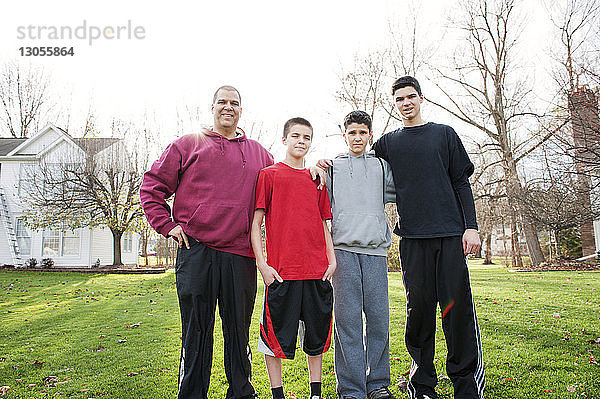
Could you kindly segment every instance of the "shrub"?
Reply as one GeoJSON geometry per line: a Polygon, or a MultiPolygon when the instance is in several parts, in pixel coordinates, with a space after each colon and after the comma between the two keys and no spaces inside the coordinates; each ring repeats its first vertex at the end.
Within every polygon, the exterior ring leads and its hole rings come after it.
{"type": "Polygon", "coordinates": [[[54,260],[51,258],[43,258],[41,264],[42,268],[52,268],[54,265],[54,260]]]}
{"type": "Polygon", "coordinates": [[[35,258],[30,258],[25,261],[24,266],[26,268],[36,268],[38,263],[37,259],[35,258]]]}

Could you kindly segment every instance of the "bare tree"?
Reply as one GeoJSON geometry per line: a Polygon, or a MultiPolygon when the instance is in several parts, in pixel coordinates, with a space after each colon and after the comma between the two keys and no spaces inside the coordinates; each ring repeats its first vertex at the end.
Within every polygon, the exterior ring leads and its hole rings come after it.
{"type": "Polygon", "coordinates": [[[0,77],[0,105],[2,109],[0,113],[0,119],[12,137],[27,137],[33,132],[38,131],[46,112],[52,107],[49,100],[48,88],[49,84],[49,78],[43,71],[30,66],[26,68],[15,62],[10,62],[4,65],[0,77]]]}
{"type": "Polygon", "coordinates": [[[29,206],[29,210],[25,215],[29,224],[34,228],[57,227],[74,229],[86,226],[97,227],[109,227],[113,236],[113,264],[121,265],[121,239],[124,232],[135,230],[143,216],[139,198],[139,188],[141,184],[144,169],[140,168],[135,151],[128,151],[121,140],[114,138],[90,138],[88,139],[74,139],[81,148],[84,155],[77,151],[62,156],[60,160],[43,160],[38,168],[30,171],[29,181],[37,180],[37,184],[28,185],[23,199],[29,206]]]}
{"type": "MultiPolygon", "coordinates": [[[[535,225],[529,217],[521,211],[519,200],[525,197],[523,185],[517,169],[518,163],[540,145],[551,137],[550,133],[544,134],[524,131],[523,127],[532,126],[538,116],[530,108],[528,102],[531,92],[527,79],[515,65],[513,55],[520,33],[520,22],[516,15],[517,0],[472,0],[464,5],[464,19],[456,23],[465,34],[465,43],[467,47],[463,53],[458,51],[451,68],[435,68],[441,79],[434,82],[446,100],[427,98],[430,102],[464,122],[478,129],[486,135],[488,145],[496,151],[503,167],[503,178],[508,203],[515,216],[519,217],[522,225],[533,265],[540,265],[544,260],[535,225]]],[[[515,234],[518,226],[513,221],[511,231],[515,234]]]]}
{"type": "Polygon", "coordinates": [[[435,47],[428,41],[427,36],[419,30],[422,26],[420,19],[420,10],[412,5],[408,5],[405,20],[400,23],[389,22],[389,42],[386,48],[373,50],[363,56],[355,56],[354,63],[347,73],[342,71],[339,77],[340,81],[340,87],[336,93],[336,99],[351,106],[355,110],[362,110],[369,113],[378,132],[385,133],[394,121],[402,121],[395,107],[391,94],[391,83],[398,77],[406,75],[415,75],[426,66],[425,62],[435,51],[435,47]]]}
{"type": "MultiPolygon", "coordinates": [[[[487,146],[475,143],[476,152],[470,156],[475,166],[475,172],[471,179],[480,234],[483,244],[481,249],[485,248],[484,255],[484,264],[492,264],[492,251],[491,247],[493,230],[502,222],[501,211],[505,208],[506,196],[503,183],[501,163],[497,158],[497,154],[488,150],[487,146]]],[[[512,257],[516,260],[516,256],[512,257]]]]}
{"type": "Polygon", "coordinates": [[[378,121],[382,124],[378,131],[385,132],[393,119],[400,120],[394,108],[388,88],[391,75],[390,70],[392,63],[389,50],[374,50],[364,57],[355,57],[354,64],[350,72],[341,74],[340,79],[341,87],[336,93],[336,100],[348,104],[355,110],[363,110],[369,114],[374,122],[378,121]]]}
{"type": "MultiPolygon", "coordinates": [[[[600,13],[600,2],[596,0],[564,0],[550,3],[548,7],[551,19],[560,37],[560,46],[554,46],[551,54],[557,63],[553,73],[557,93],[554,97],[554,119],[551,123],[561,123],[562,128],[555,138],[558,151],[569,156],[573,162],[565,162],[564,173],[576,173],[576,179],[571,179],[574,185],[573,190],[581,204],[580,208],[586,216],[593,213],[590,197],[593,193],[594,177],[598,175],[600,140],[600,125],[598,115],[598,102],[597,95],[585,85],[596,85],[600,83],[600,63],[598,59],[600,52],[600,32],[598,28],[600,13]]],[[[583,256],[594,254],[596,250],[592,219],[584,218],[578,227],[582,243],[583,256]]]]}

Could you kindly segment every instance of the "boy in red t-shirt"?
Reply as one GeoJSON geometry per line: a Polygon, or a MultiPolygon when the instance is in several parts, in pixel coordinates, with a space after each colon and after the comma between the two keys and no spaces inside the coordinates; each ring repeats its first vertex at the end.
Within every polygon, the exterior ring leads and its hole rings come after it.
{"type": "Polygon", "coordinates": [[[333,295],[329,280],[336,268],[336,263],[332,240],[326,221],[331,218],[330,202],[326,190],[317,190],[317,185],[304,165],[304,158],[311,144],[313,133],[311,124],[304,118],[292,118],[284,124],[283,143],[287,148],[285,160],[260,171],[256,189],[256,202],[251,234],[251,240],[258,267],[266,286],[264,296],[263,315],[261,321],[258,351],[265,354],[265,360],[274,399],[285,399],[282,383],[281,359],[294,359],[299,324],[302,320],[300,333],[309,368],[311,399],[320,398],[321,386],[322,354],[329,349],[331,338],[333,295]],[[261,224],[265,215],[267,261],[262,250],[261,224]]]}

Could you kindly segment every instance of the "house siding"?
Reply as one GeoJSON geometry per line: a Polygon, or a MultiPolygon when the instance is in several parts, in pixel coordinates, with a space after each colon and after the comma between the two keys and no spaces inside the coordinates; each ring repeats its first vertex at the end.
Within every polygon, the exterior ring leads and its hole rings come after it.
{"type": "MultiPolygon", "coordinates": [[[[17,218],[23,215],[22,201],[19,197],[19,174],[22,163],[37,164],[40,152],[43,160],[48,163],[71,162],[76,162],[86,154],[61,132],[50,127],[43,130],[37,135],[31,138],[31,142],[25,142],[22,148],[13,155],[9,156],[3,156],[1,161],[0,186],[4,189],[11,218],[15,227],[17,218]]],[[[91,267],[99,258],[101,265],[113,264],[113,249],[112,234],[108,228],[87,228],[79,229],[80,245],[78,255],[56,256],[43,255],[43,231],[35,231],[28,227],[31,239],[31,254],[21,256],[24,262],[29,258],[35,258],[40,262],[42,258],[48,257],[54,259],[54,266],[67,267],[91,267]]],[[[13,263],[9,245],[7,231],[4,220],[0,220],[0,265],[13,263]]],[[[128,253],[122,252],[123,263],[136,265],[138,258],[139,234],[133,234],[132,252],[128,253]]],[[[111,151],[108,147],[102,152],[101,156],[109,156],[111,151]]],[[[63,243],[59,239],[59,246],[63,243]]]]}

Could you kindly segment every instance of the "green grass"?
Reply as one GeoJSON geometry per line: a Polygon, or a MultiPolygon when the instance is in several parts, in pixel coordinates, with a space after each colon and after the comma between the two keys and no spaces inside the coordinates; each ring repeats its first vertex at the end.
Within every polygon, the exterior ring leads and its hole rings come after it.
{"type": "MultiPolygon", "coordinates": [[[[175,398],[180,347],[180,326],[173,270],[161,275],[97,275],[66,273],[0,272],[0,386],[11,386],[5,398],[175,398]],[[46,386],[43,378],[55,375],[59,381],[52,386],[46,386]]],[[[600,398],[600,366],[590,361],[592,355],[600,364],[600,347],[588,342],[600,336],[600,272],[513,273],[501,267],[486,267],[474,265],[471,269],[472,283],[482,335],[486,368],[487,398],[600,398]]],[[[397,385],[411,365],[403,341],[406,303],[400,273],[390,273],[392,391],[400,398],[406,398],[397,385]]],[[[286,390],[299,398],[308,396],[307,370],[304,357],[299,350],[295,361],[284,361],[284,381],[286,390]]],[[[215,327],[216,346],[212,374],[210,398],[225,397],[226,382],[222,366],[220,322],[215,327]]],[[[268,398],[270,393],[262,356],[256,353],[253,359],[253,382],[261,398],[268,398]]],[[[333,373],[333,350],[325,355],[323,377],[325,397],[335,398],[335,377],[333,373]]],[[[438,322],[436,365],[439,375],[443,377],[446,352],[441,327],[438,322]]],[[[251,332],[252,347],[256,345],[262,295],[262,283],[259,289],[251,332]]],[[[442,377],[437,387],[440,398],[452,398],[452,388],[448,380],[442,377]]]]}

